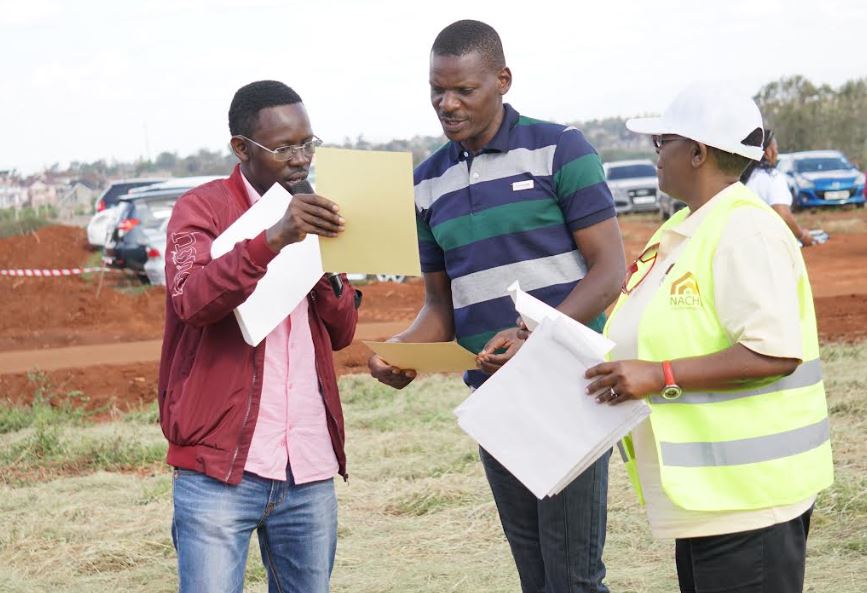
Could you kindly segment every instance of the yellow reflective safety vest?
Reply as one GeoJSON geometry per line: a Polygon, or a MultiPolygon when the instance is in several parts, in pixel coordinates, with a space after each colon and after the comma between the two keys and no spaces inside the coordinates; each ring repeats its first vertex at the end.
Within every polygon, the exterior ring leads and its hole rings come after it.
{"type": "MultiPolygon", "coordinates": [[[[707,392],[685,392],[674,401],[651,395],[647,400],[652,409],[650,417],[660,467],[662,487],[673,503],[685,509],[701,511],[749,510],[792,504],[806,499],[832,484],[833,475],[827,406],[822,378],[815,314],[810,284],[805,272],[797,284],[804,360],[791,375],[745,382],[736,389],[707,392]]],[[[713,255],[730,214],[739,207],[773,211],[742,184],[729,190],[700,224],[643,313],[638,329],[638,358],[652,362],[712,354],[734,345],[716,316],[714,299],[713,255]]],[[[619,447],[632,481],[641,496],[631,437],[627,437],[619,447]]],[[[664,230],[677,226],[689,213],[684,208],[658,229],[647,245],[657,244],[664,230]]],[[[628,295],[621,295],[608,323],[616,318],[618,309],[628,295]]]]}

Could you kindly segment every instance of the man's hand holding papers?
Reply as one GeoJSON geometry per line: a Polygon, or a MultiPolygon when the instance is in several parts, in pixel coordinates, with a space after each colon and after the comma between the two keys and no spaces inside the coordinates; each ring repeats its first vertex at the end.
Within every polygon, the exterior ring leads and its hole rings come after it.
{"type": "Polygon", "coordinates": [[[385,342],[363,342],[377,354],[369,362],[371,371],[377,379],[386,384],[401,389],[415,377],[416,372],[440,373],[459,372],[475,368],[477,363],[475,355],[454,341],[442,342],[423,342],[417,343],[393,341],[385,342]]]}
{"type": "Polygon", "coordinates": [[[387,362],[378,354],[374,354],[369,358],[368,363],[369,369],[372,376],[382,383],[398,390],[402,389],[415,379],[417,372],[413,369],[403,369],[392,365],[387,362]]]}
{"type": "Polygon", "coordinates": [[[335,237],[345,229],[345,220],[338,214],[339,206],[330,200],[312,193],[295,193],[280,220],[266,230],[266,240],[273,251],[278,252],[287,245],[303,241],[309,233],[327,237],[335,237]]]}
{"type": "Polygon", "coordinates": [[[516,327],[500,331],[489,341],[479,353],[477,357],[478,367],[487,374],[492,374],[499,370],[502,366],[512,358],[521,346],[526,338],[520,337],[520,328],[516,327]]]}
{"type": "Polygon", "coordinates": [[[649,408],[643,401],[631,401],[619,406],[601,406],[583,393],[591,382],[584,375],[587,369],[600,363],[613,345],[611,341],[522,291],[517,283],[509,289],[526,325],[534,331],[515,356],[455,410],[460,426],[540,499],[558,493],[649,414],[649,408]]]}
{"type": "Polygon", "coordinates": [[[314,193],[310,185],[302,180],[291,184],[292,196],[283,183],[276,183],[217,238],[212,245],[211,254],[215,259],[230,251],[238,241],[254,238],[264,231],[267,244],[278,256],[273,259],[251,295],[235,311],[244,339],[251,345],[258,345],[305,297],[325,272],[392,273],[419,274],[412,182],[411,155],[407,153],[376,153],[322,149],[317,154],[321,193],[331,196],[336,202],[314,193]]]}

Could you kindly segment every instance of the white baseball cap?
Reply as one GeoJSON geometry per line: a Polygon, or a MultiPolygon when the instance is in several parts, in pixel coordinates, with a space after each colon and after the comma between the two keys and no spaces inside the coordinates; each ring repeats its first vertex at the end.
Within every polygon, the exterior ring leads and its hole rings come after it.
{"type": "Polygon", "coordinates": [[[756,161],[762,160],[761,135],[758,146],[746,145],[743,141],[757,129],[763,130],[762,116],[756,104],[750,97],[737,94],[719,83],[696,83],[681,91],[660,117],[628,119],[625,126],[633,132],[651,135],[676,134],[724,151],[740,155],[756,161]]]}

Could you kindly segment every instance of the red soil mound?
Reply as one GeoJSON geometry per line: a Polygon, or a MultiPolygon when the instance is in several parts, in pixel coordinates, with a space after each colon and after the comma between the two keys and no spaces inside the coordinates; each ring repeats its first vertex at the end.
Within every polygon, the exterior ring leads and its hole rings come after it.
{"type": "MultiPolygon", "coordinates": [[[[163,287],[142,288],[121,274],[113,272],[105,275],[101,295],[97,297],[98,276],[62,278],[20,278],[0,277],[0,351],[157,339],[162,337],[165,301],[163,287]]],[[[867,338],[867,278],[860,272],[867,261],[867,233],[841,234],[834,235],[829,243],[804,250],[814,292],[820,333],[824,340],[851,341],[867,338]]],[[[48,373],[48,382],[56,392],[81,391],[89,397],[88,407],[94,409],[119,408],[128,409],[153,400],[156,390],[157,363],[140,363],[132,365],[92,366],[48,373]]],[[[85,246],[85,234],[82,229],[50,225],[30,235],[0,239],[0,268],[57,268],[83,266],[92,256],[85,246]]],[[[404,284],[376,283],[363,286],[364,302],[360,314],[361,324],[412,320],[423,302],[423,283],[415,280],[404,284]]],[[[657,225],[656,221],[645,218],[626,217],[621,222],[628,257],[634,258],[657,225]]],[[[0,375],[0,396],[22,402],[29,401],[36,387],[26,373],[0,375]]],[[[338,373],[365,372],[369,352],[362,344],[356,343],[334,356],[338,373]]]]}

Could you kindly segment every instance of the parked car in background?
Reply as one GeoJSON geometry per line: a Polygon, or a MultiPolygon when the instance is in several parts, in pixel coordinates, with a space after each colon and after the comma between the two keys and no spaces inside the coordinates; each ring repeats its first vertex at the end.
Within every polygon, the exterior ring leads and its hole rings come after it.
{"type": "Polygon", "coordinates": [[[658,183],[655,166],[651,160],[626,160],[604,163],[603,167],[605,172],[606,180],[614,198],[616,211],[620,213],[658,211],[658,183]]]}
{"type": "Polygon", "coordinates": [[[166,218],[155,233],[149,234],[149,242],[146,247],[146,261],[143,267],[144,271],[149,283],[153,285],[165,285],[165,261],[167,238],[167,226],[170,219],[166,218]]]}
{"type": "Polygon", "coordinates": [[[154,243],[160,234],[165,235],[160,229],[170,216],[173,207],[178,198],[191,189],[209,181],[223,178],[218,176],[175,178],[162,183],[131,191],[119,199],[117,222],[105,245],[104,260],[109,267],[132,270],[144,280],[149,279],[144,267],[148,259],[148,245],[154,243]]]}
{"type": "Polygon", "coordinates": [[[108,234],[116,221],[117,212],[113,209],[120,197],[137,188],[149,186],[166,180],[163,178],[138,178],[115,181],[111,183],[97,199],[94,204],[94,214],[88,224],[87,229],[88,242],[91,248],[97,249],[103,247],[108,234]]]}
{"type": "Polygon", "coordinates": [[[806,151],[779,155],[777,167],[786,177],[793,198],[792,209],[798,209],[850,204],[863,208],[865,201],[865,174],[854,167],[841,152],[832,150],[806,151]]]}

